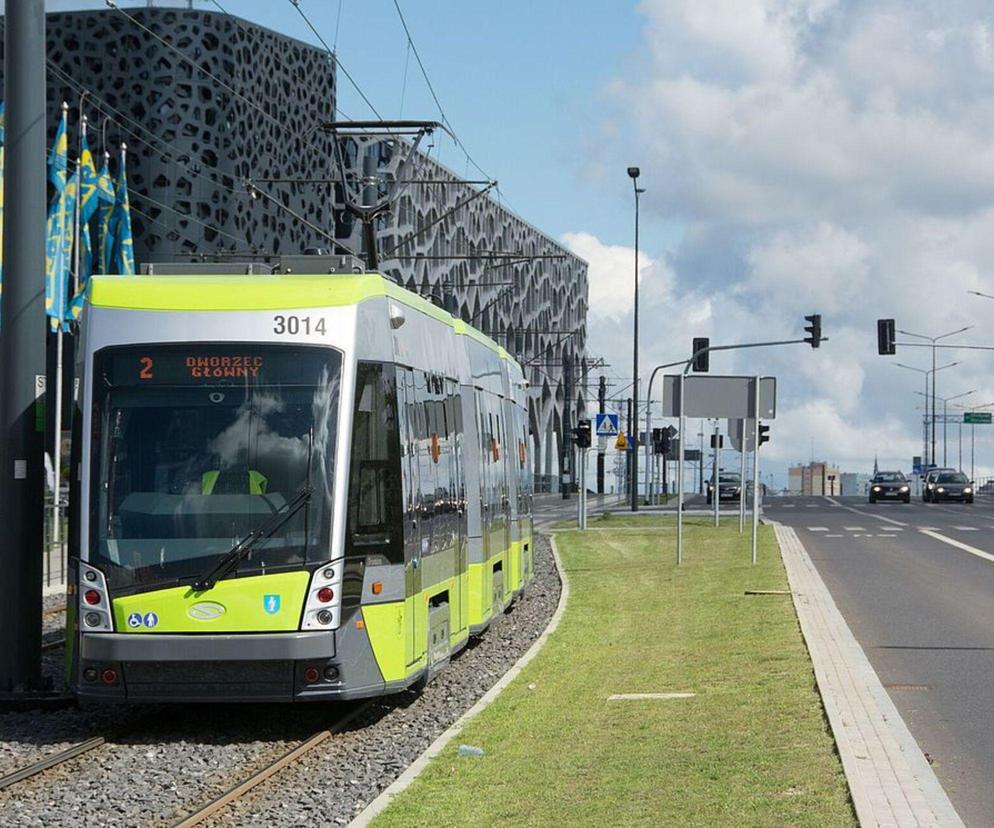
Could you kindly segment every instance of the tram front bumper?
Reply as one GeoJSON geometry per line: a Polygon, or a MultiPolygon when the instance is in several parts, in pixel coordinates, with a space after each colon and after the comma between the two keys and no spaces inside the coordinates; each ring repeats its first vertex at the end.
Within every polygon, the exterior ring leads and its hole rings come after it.
{"type": "Polygon", "coordinates": [[[74,681],[78,697],[93,700],[141,702],[280,702],[358,698],[400,690],[387,684],[373,662],[348,657],[349,644],[339,641],[341,631],[264,634],[221,634],[211,635],[84,633],[80,638],[79,660],[74,681]]]}

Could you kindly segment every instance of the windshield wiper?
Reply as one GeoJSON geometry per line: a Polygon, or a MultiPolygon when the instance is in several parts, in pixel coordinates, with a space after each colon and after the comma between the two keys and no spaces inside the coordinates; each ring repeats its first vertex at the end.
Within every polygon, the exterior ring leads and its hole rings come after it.
{"type": "Polygon", "coordinates": [[[301,510],[309,501],[314,487],[307,486],[302,489],[262,524],[236,543],[217,564],[193,583],[192,588],[196,593],[210,590],[221,580],[235,570],[242,559],[246,556],[262,541],[269,538],[301,510]]]}

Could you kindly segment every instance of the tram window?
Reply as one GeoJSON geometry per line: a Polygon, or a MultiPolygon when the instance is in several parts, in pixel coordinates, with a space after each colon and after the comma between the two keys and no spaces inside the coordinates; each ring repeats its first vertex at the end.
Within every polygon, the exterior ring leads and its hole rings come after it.
{"type": "Polygon", "coordinates": [[[353,545],[383,544],[392,546],[387,557],[392,560],[402,555],[400,525],[402,514],[402,489],[399,471],[400,453],[396,387],[393,367],[375,363],[360,363],[357,372],[349,494],[349,517],[350,537],[353,545]]]}

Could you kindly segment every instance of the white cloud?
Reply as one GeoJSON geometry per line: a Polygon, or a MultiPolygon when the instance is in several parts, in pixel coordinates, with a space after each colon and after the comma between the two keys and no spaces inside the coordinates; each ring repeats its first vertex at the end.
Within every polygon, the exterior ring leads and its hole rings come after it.
{"type": "MultiPolygon", "coordinates": [[[[904,329],[937,334],[973,322],[977,327],[964,339],[994,345],[994,302],[967,296],[970,289],[994,293],[994,64],[989,4],[977,0],[883,0],[871,4],[831,0],[642,0],[649,64],[611,84],[618,149],[593,161],[618,168],[633,158],[641,160],[647,215],[684,225],[684,237],[664,260],[648,261],[643,271],[642,360],[651,366],[686,354],[692,336],[709,335],[721,343],[800,336],[803,314],[821,312],[828,341],[818,352],[796,346],[712,357],[713,370],[775,373],[780,379],[781,406],[769,458],[807,459],[813,437],[817,455],[866,468],[875,451],[906,468],[920,450],[921,413],[915,411],[920,378],[875,353],[875,318],[893,316],[904,329]]],[[[591,318],[590,350],[608,357],[619,376],[630,363],[630,301],[611,303],[612,292],[591,318]]],[[[624,284],[631,294],[631,248],[605,244],[589,234],[573,233],[564,240],[591,263],[591,292],[624,284]]],[[[963,364],[939,375],[939,394],[978,389],[971,401],[994,402],[994,354],[982,350],[940,354],[963,364]]],[[[914,365],[931,364],[927,350],[902,346],[896,359],[914,365]]]]}

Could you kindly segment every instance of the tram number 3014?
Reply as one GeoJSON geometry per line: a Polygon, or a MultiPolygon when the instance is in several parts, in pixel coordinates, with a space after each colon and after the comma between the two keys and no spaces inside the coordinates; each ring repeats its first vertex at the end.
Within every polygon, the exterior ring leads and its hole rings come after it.
{"type": "Polygon", "coordinates": [[[273,319],[273,330],[275,334],[280,335],[295,336],[300,334],[309,335],[313,332],[322,336],[326,335],[326,320],[322,317],[313,320],[310,316],[284,315],[276,315],[273,319]]]}

